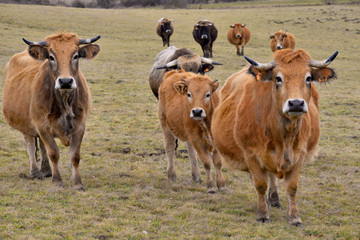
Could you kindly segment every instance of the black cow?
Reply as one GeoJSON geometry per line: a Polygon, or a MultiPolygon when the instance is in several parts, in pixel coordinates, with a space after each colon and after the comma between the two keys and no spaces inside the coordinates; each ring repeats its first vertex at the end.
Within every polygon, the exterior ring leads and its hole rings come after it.
{"type": "Polygon", "coordinates": [[[167,45],[169,47],[170,36],[174,33],[173,21],[166,18],[161,18],[158,22],[156,26],[156,31],[158,35],[162,38],[163,42],[163,46],[167,45]]]}
{"type": "Polygon", "coordinates": [[[216,40],[218,32],[213,22],[211,22],[207,20],[202,20],[197,23],[194,27],[193,32],[193,36],[196,42],[197,42],[201,45],[203,52],[204,57],[213,57],[212,50],[212,46],[214,41],[216,40]]]}

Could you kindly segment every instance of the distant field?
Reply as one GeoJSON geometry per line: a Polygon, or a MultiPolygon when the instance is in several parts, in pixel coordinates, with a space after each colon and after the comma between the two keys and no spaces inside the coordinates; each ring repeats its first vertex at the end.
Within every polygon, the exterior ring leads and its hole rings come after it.
{"type": "MultiPolygon", "coordinates": [[[[100,55],[92,61],[81,61],[80,66],[89,83],[93,98],[93,105],[82,147],[81,174],[86,192],[77,192],[71,189],[70,180],[71,170],[66,147],[61,147],[60,169],[65,185],[64,190],[53,187],[50,180],[30,180],[23,177],[29,170],[29,163],[20,133],[10,128],[0,113],[0,239],[279,239],[360,239],[360,140],[360,5],[330,5],[308,6],[244,8],[180,10],[146,9],[82,9],[25,5],[0,4],[0,100],[3,93],[3,67],[13,54],[25,50],[22,36],[32,41],[39,41],[49,34],[64,30],[77,33],[80,37],[89,38],[101,34],[102,38],[98,41],[102,49],[100,55]],[[260,62],[272,61],[272,53],[269,47],[269,34],[283,28],[294,34],[297,48],[305,48],[315,60],[323,60],[338,49],[339,55],[331,65],[337,70],[338,79],[327,85],[319,85],[321,133],[318,158],[303,167],[298,190],[298,204],[304,228],[291,227],[286,220],[287,197],[281,180],[279,186],[282,209],[270,209],[271,222],[265,225],[255,222],[257,194],[249,177],[246,173],[232,171],[225,168],[224,172],[229,192],[207,195],[205,183],[199,184],[192,183],[185,143],[181,143],[175,161],[178,178],[176,183],[168,183],[166,171],[167,161],[163,151],[163,139],[157,115],[157,103],[149,87],[147,77],[157,53],[163,49],[161,39],[155,34],[155,24],[160,17],[168,17],[175,20],[175,31],[170,43],[178,47],[187,47],[202,55],[200,46],[193,40],[191,32],[194,24],[201,19],[207,18],[215,22],[219,35],[214,45],[213,59],[225,65],[216,67],[209,75],[212,79],[219,79],[222,85],[230,75],[240,70],[246,63],[244,59],[237,56],[235,47],[227,42],[226,35],[229,25],[237,22],[246,23],[252,34],[250,41],[245,48],[245,55],[260,62]]],[[[202,180],[206,178],[201,166],[202,180]]]]}

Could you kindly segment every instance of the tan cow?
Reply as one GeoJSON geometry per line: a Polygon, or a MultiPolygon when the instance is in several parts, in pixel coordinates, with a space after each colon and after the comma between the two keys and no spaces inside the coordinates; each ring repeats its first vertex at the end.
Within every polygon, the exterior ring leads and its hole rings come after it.
{"type": "Polygon", "coordinates": [[[295,45],[296,43],[295,38],[292,34],[287,32],[288,31],[279,30],[280,31],[276,32],[275,33],[270,35],[270,47],[273,52],[274,52],[277,50],[285,49],[288,48],[295,49],[295,45]]]}
{"type": "Polygon", "coordinates": [[[230,25],[230,28],[227,34],[227,38],[229,42],[235,46],[237,50],[237,55],[242,56],[244,56],[244,46],[249,42],[251,34],[249,29],[246,26],[246,24],[237,23],[233,25],[230,25]],[[239,47],[241,44],[241,53],[239,47]]]}
{"type": "Polygon", "coordinates": [[[212,132],[215,144],[223,159],[230,167],[244,171],[250,172],[258,195],[257,214],[257,220],[261,222],[269,222],[269,215],[266,194],[268,183],[270,177],[269,201],[272,206],[280,207],[280,203],[277,188],[276,177],[284,179],[289,204],[288,213],[289,223],[296,226],[302,226],[296,202],[296,195],[300,170],[304,160],[312,157],[316,149],[320,131],[319,120],[318,94],[312,82],[325,82],[337,77],[334,70],[327,67],[336,57],[337,52],[323,62],[313,61],[306,51],[286,49],[274,52],[274,61],[266,64],[262,64],[245,57],[251,64],[228,78],[221,92],[220,102],[214,113],[212,123],[212,132]]]}
{"type": "Polygon", "coordinates": [[[59,138],[65,146],[70,146],[69,155],[72,165],[72,184],[75,189],[84,190],[83,185],[79,174],[80,148],[91,103],[91,95],[85,78],[79,68],[79,58],[90,59],[97,55],[100,50],[99,45],[91,44],[100,38],[100,36],[90,39],[79,39],[75,34],[67,33],[61,33],[48,36],[43,42],[33,42],[23,39],[29,46],[27,50],[14,55],[5,66],[4,75],[5,81],[3,99],[3,113],[10,126],[20,131],[24,135],[25,144],[30,160],[30,171],[32,179],[52,176],[53,183],[58,186],[63,186],[62,179],[58,168],[59,150],[54,138],[59,138]],[[36,164],[36,141],[39,137],[42,160],[41,170],[36,164]],[[50,158],[52,165],[52,173],[47,159],[50,158]],[[86,45],[81,47],[82,43],[86,45]]]}
{"type": "Polygon", "coordinates": [[[175,142],[175,138],[186,141],[191,165],[192,177],[195,182],[201,182],[199,170],[197,164],[196,153],[202,162],[206,172],[207,193],[215,193],[215,186],[210,171],[212,160],[216,168],[217,184],[219,190],[225,189],[225,182],[222,173],[222,167],[220,157],[214,146],[210,132],[212,112],[217,105],[219,98],[217,89],[220,83],[217,80],[213,81],[208,77],[198,74],[187,72],[172,70],[165,75],[159,90],[159,108],[158,113],[162,129],[164,134],[165,148],[168,159],[168,178],[175,181],[176,177],[174,164],[175,142]]]}

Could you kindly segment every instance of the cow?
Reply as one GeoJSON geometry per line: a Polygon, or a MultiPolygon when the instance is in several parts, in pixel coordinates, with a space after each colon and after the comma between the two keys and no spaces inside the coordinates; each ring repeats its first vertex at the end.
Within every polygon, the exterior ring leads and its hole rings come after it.
{"type": "Polygon", "coordinates": [[[158,35],[162,38],[163,42],[163,46],[167,45],[168,47],[170,46],[169,41],[170,43],[170,37],[173,33],[174,32],[173,21],[166,18],[161,18],[158,22],[156,26],[156,31],[158,35]]]}
{"type": "Polygon", "coordinates": [[[305,160],[312,158],[315,154],[320,132],[318,94],[313,82],[327,82],[337,77],[335,71],[327,66],[337,57],[338,51],[324,61],[314,61],[305,50],[284,49],[274,53],[274,61],[263,64],[245,57],[251,64],[228,78],[221,92],[220,102],[213,115],[212,124],[212,133],[215,144],[224,162],[232,168],[249,172],[255,186],[258,196],[256,221],[269,222],[269,216],[267,199],[272,207],[281,207],[277,188],[277,178],[283,179],[288,197],[288,220],[291,225],[302,226],[296,202],[296,195],[300,169],[305,160]],[[265,198],[268,185],[268,178],[270,179],[268,199],[265,198]]]}
{"type": "Polygon", "coordinates": [[[278,30],[280,31],[273,33],[275,34],[270,34],[270,47],[273,52],[274,52],[277,50],[285,49],[288,48],[295,49],[295,45],[296,43],[295,38],[292,34],[287,32],[288,31],[278,30]]]}
{"type": "Polygon", "coordinates": [[[89,114],[91,102],[91,95],[86,80],[79,67],[79,58],[91,59],[99,53],[100,47],[96,44],[91,44],[99,39],[100,35],[91,39],[79,39],[75,33],[58,33],[46,37],[45,41],[33,42],[23,39],[28,46],[27,50],[14,55],[6,65],[4,72],[5,83],[3,97],[3,113],[9,125],[23,134],[26,148],[30,161],[30,173],[32,178],[52,177],[52,181],[55,186],[64,187],[58,166],[59,150],[54,138],[59,138],[64,146],[69,146],[69,155],[72,165],[72,174],[71,179],[73,188],[79,190],[85,190],[79,174],[80,148],[85,130],[85,125],[89,114]],[[42,159],[41,168],[36,164],[37,139],[39,139],[42,159]],[[49,165],[49,157],[52,165],[52,172],[49,165]]]}
{"type": "Polygon", "coordinates": [[[249,29],[246,26],[246,24],[237,23],[233,25],[230,25],[230,28],[227,34],[227,38],[229,42],[235,46],[237,50],[237,55],[242,56],[244,56],[244,46],[249,42],[251,34],[249,29]],[[241,44],[241,53],[239,47],[241,44]]]}
{"type": "Polygon", "coordinates": [[[202,48],[204,58],[205,57],[213,57],[212,51],[212,47],[214,42],[217,38],[218,32],[213,22],[206,20],[201,20],[203,21],[199,21],[195,26],[194,24],[193,34],[194,40],[200,44],[202,48]]]}
{"type": "Polygon", "coordinates": [[[201,182],[199,170],[197,165],[196,152],[205,169],[207,190],[208,193],[215,193],[215,187],[214,182],[210,173],[211,161],[214,163],[216,170],[216,180],[219,191],[226,190],[225,181],[222,172],[222,166],[220,157],[217,151],[214,147],[210,130],[212,113],[219,100],[219,94],[217,90],[220,81],[212,80],[206,76],[180,70],[173,70],[165,74],[164,79],[159,90],[159,103],[158,114],[163,132],[164,136],[165,148],[168,160],[168,166],[167,171],[169,181],[176,181],[176,176],[174,164],[175,142],[175,138],[186,141],[191,165],[192,179],[196,182],[201,182]]]}
{"type": "Polygon", "coordinates": [[[190,72],[204,74],[210,71],[215,67],[212,65],[222,65],[222,64],[213,60],[207,58],[201,57],[193,52],[187,48],[176,48],[175,46],[171,46],[166,49],[162,51],[156,56],[154,64],[149,74],[149,83],[153,93],[158,100],[158,90],[162,81],[164,74],[168,71],[174,69],[182,69],[187,72],[190,72]]]}

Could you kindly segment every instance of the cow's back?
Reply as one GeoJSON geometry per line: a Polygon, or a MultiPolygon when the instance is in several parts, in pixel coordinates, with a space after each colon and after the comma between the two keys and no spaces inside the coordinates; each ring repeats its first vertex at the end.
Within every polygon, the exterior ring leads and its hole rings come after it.
{"type": "Polygon", "coordinates": [[[42,62],[34,60],[26,51],[21,53],[15,54],[6,65],[4,71],[4,79],[5,81],[3,99],[3,112],[6,119],[10,126],[18,130],[27,135],[36,136],[37,134],[31,121],[30,109],[32,84],[35,78],[39,73],[39,69],[42,63],[42,62]]]}
{"type": "Polygon", "coordinates": [[[295,49],[295,45],[296,43],[295,38],[291,33],[287,33],[288,41],[288,46],[285,47],[288,48],[295,49]]]}

